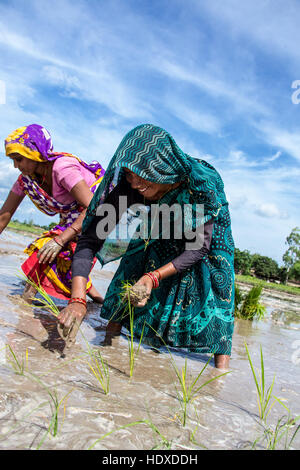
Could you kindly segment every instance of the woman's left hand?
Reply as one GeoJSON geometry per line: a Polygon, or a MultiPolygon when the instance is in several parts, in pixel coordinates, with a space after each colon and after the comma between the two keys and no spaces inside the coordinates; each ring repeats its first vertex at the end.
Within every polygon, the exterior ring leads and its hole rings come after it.
{"type": "Polygon", "coordinates": [[[53,239],[48,242],[41,248],[37,254],[38,260],[39,258],[39,263],[49,263],[53,262],[56,257],[61,250],[63,248],[53,239]]]}
{"type": "Polygon", "coordinates": [[[147,293],[147,297],[140,301],[134,306],[138,307],[143,307],[147,304],[148,300],[149,299],[153,288],[153,284],[151,279],[147,276],[143,276],[134,284],[133,288],[133,290],[135,286],[144,286],[146,289],[147,293]]]}

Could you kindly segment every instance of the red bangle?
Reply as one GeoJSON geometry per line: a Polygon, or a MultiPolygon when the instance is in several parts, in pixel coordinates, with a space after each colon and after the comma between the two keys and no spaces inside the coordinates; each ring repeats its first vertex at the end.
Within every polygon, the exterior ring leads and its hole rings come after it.
{"type": "Polygon", "coordinates": [[[159,286],[159,281],[157,276],[152,272],[147,272],[149,273],[145,273],[144,276],[147,276],[151,278],[153,286],[153,288],[158,288],[159,286]]]}
{"type": "Polygon", "coordinates": [[[86,306],[86,300],[82,298],[71,298],[68,302],[68,304],[75,303],[80,303],[86,306]]]}

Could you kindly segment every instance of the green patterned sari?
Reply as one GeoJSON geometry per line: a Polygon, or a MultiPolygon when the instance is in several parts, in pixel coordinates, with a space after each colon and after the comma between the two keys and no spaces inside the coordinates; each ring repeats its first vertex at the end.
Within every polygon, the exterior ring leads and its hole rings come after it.
{"type": "MultiPolygon", "coordinates": [[[[83,227],[83,232],[88,227],[99,205],[104,202],[109,191],[124,176],[122,169],[127,168],[146,180],[158,183],[172,183],[181,182],[182,184],[162,197],[158,204],[179,204],[182,208],[186,205],[203,204],[204,214],[201,224],[213,218],[214,226],[210,250],[201,260],[182,272],[161,281],[159,288],[153,290],[150,298],[145,307],[135,308],[134,319],[134,333],[138,338],[143,333],[143,342],[155,347],[165,344],[174,347],[187,349],[192,352],[211,353],[230,355],[234,322],[234,271],[233,266],[234,244],[231,232],[230,215],[221,177],[211,165],[202,160],[197,160],[184,153],[165,130],[149,124],[136,127],[125,136],[110,163],[103,180],[91,201],[83,227]]],[[[178,239],[151,239],[151,230],[147,239],[135,238],[130,241],[126,251],[122,254],[120,264],[107,291],[100,316],[108,320],[120,321],[127,327],[129,320],[120,307],[120,294],[123,281],[136,282],[144,273],[158,268],[173,260],[185,250],[185,241],[178,239]]],[[[106,258],[105,244],[96,256],[103,265],[113,258],[106,258]]],[[[196,212],[192,212],[192,226],[200,225],[196,212]]]]}

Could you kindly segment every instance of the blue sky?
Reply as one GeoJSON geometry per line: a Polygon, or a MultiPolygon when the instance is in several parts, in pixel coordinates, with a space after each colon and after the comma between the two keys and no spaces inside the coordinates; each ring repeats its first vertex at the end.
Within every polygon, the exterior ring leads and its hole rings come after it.
{"type": "MultiPolygon", "coordinates": [[[[286,247],[285,238],[295,226],[299,226],[300,126],[300,106],[297,102],[297,89],[292,88],[293,81],[300,80],[300,2],[296,0],[265,0],[261,2],[229,0],[105,0],[0,0],[0,86],[5,87],[5,104],[0,95],[0,137],[2,141],[15,128],[37,122],[46,127],[52,135],[55,151],[71,152],[88,161],[99,160],[105,168],[125,133],[138,124],[149,122],[159,125],[169,131],[183,150],[191,155],[205,159],[215,166],[222,176],[230,205],[234,238],[237,247],[272,257],[280,263],[286,247]]],[[[0,199],[2,203],[18,174],[1,148],[0,199]]],[[[32,219],[39,223],[49,224],[52,219],[41,214],[30,202],[24,200],[16,215],[19,220],[32,219]]]]}

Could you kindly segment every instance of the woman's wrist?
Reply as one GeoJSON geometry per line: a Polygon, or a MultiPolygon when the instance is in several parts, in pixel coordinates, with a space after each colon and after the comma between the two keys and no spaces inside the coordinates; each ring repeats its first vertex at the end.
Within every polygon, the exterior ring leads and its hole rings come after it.
{"type": "Polygon", "coordinates": [[[87,280],[85,277],[81,276],[74,276],[72,279],[72,283],[71,298],[80,298],[85,300],[86,302],[86,296],[87,280]]]}
{"type": "Polygon", "coordinates": [[[170,262],[165,265],[153,271],[153,272],[158,278],[159,282],[160,282],[164,279],[176,274],[177,272],[176,268],[175,267],[172,262],[170,262]]]}
{"type": "Polygon", "coordinates": [[[65,243],[58,237],[60,236],[56,236],[55,238],[54,236],[54,241],[62,248],[64,248],[65,243]]]}
{"type": "Polygon", "coordinates": [[[146,277],[151,280],[153,290],[159,287],[159,279],[157,275],[153,272],[148,272],[144,274],[143,277],[146,277]]]}
{"type": "Polygon", "coordinates": [[[66,243],[77,237],[80,232],[81,232],[81,228],[70,226],[67,229],[59,235],[55,237],[55,241],[60,245],[63,247],[66,243]]]}
{"type": "Polygon", "coordinates": [[[81,231],[81,228],[72,225],[67,228],[71,231],[70,235],[72,235],[74,237],[78,236],[81,231]]]}
{"type": "Polygon", "coordinates": [[[84,306],[86,309],[86,299],[82,297],[71,297],[69,301],[68,300],[68,304],[74,304],[72,303],[80,304],[84,306]]]}
{"type": "Polygon", "coordinates": [[[152,288],[154,288],[155,289],[159,287],[161,280],[162,280],[177,273],[177,271],[175,267],[172,262],[171,262],[153,271],[148,272],[143,275],[143,277],[146,277],[152,281],[152,288]]]}

